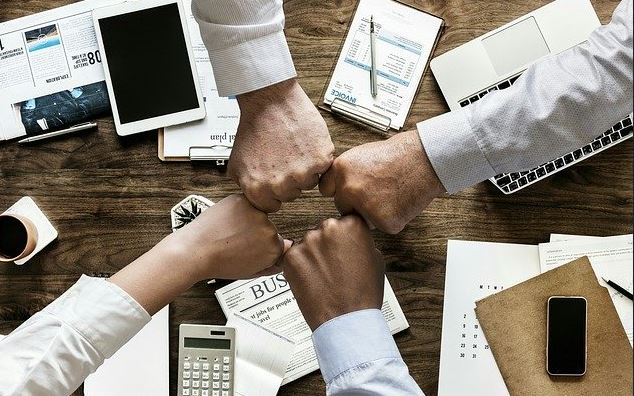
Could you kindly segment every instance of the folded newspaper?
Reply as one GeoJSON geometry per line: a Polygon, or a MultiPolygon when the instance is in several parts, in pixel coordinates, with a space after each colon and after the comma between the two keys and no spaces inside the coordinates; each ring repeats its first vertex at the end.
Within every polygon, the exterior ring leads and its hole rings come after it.
{"type": "MultiPolygon", "coordinates": [[[[253,321],[274,332],[295,342],[295,349],[282,384],[287,384],[318,369],[318,361],[312,341],[312,333],[297,305],[288,283],[280,273],[279,275],[235,282],[216,291],[216,296],[226,317],[230,318],[236,313],[253,321]]],[[[391,286],[386,278],[385,282],[384,301],[382,312],[392,333],[395,334],[410,327],[391,286]]]]}
{"type": "Polygon", "coordinates": [[[111,111],[99,49],[92,17],[92,9],[122,2],[122,0],[86,0],[71,5],[6,22],[0,24],[0,141],[61,130],[94,119],[111,111]]]}

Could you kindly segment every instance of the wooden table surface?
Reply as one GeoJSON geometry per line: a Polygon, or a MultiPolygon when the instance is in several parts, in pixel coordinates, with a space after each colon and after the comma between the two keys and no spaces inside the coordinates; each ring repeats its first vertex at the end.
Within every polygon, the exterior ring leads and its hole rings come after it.
{"type": "MultiPolygon", "coordinates": [[[[156,132],[123,139],[116,137],[111,118],[102,118],[97,131],[26,147],[12,143],[0,145],[0,208],[6,208],[24,196],[32,196],[59,230],[60,238],[25,266],[0,265],[0,333],[7,334],[70,287],[82,273],[114,273],[151,247],[170,231],[169,209],[188,194],[197,193],[218,200],[238,190],[225,174],[210,166],[186,163],[165,164],[158,161],[156,132]]],[[[462,239],[534,244],[547,241],[551,232],[605,236],[632,232],[632,144],[631,140],[512,196],[504,196],[487,182],[454,196],[438,199],[397,237],[376,233],[377,244],[386,256],[390,280],[412,328],[395,337],[414,378],[428,395],[437,394],[447,239],[462,239]]],[[[287,34],[303,88],[316,103],[324,87],[357,1],[353,0],[286,0],[287,34]]],[[[436,56],[549,2],[545,0],[418,0],[411,3],[446,20],[447,27],[436,51],[436,56]]],[[[223,324],[225,319],[213,294],[216,288],[201,283],[172,303],[170,316],[171,390],[175,395],[178,328],[179,323],[223,324]]],[[[338,215],[332,202],[313,190],[272,217],[284,236],[299,239],[322,219],[338,215]]],[[[428,71],[406,127],[448,110],[432,74],[428,71]]],[[[339,153],[360,144],[385,138],[378,134],[324,114],[339,153]]],[[[0,22],[67,4],[72,0],[0,0],[0,22]]],[[[282,388],[281,395],[323,395],[326,391],[320,375],[315,373],[282,388]]],[[[603,23],[607,23],[618,0],[592,0],[603,23]]]]}

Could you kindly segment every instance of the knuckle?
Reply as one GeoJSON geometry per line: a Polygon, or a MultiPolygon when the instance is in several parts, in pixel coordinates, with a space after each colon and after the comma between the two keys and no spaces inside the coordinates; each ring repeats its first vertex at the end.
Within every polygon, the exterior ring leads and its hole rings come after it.
{"type": "Polygon", "coordinates": [[[332,232],[339,229],[340,225],[338,220],[331,218],[330,219],[324,220],[321,225],[321,229],[327,232],[332,232]]]}
{"type": "Polygon", "coordinates": [[[309,246],[316,243],[320,236],[320,231],[316,230],[311,230],[305,235],[304,240],[305,244],[309,246]]]}

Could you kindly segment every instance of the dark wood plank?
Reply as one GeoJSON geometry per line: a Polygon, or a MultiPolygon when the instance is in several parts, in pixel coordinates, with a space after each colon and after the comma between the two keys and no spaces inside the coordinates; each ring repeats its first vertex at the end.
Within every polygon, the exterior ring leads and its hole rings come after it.
{"type": "MultiPolygon", "coordinates": [[[[126,139],[117,138],[110,118],[99,119],[99,131],[27,147],[0,143],[0,208],[6,208],[24,195],[33,196],[59,230],[61,238],[25,267],[0,265],[0,333],[8,333],[71,286],[82,273],[115,272],[147,250],[169,232],[168,208],[189,193],[198,193],[217,200],[238,190],[220,170],[204,165],[160,163],[156,155],[156,137],[153,133],[126,139]]],[[[503,196],[486,183],[453,196],[438,199],[398,237],[375,233],[377,243],[386,256],[389,277],[412,328],[395,337],[415,379],[429,396],[437,393],[446,246],[447,239],[466,239],[535,244],[547,240],[550,232],[607,236],[632,232],[632,142],[627,142],[511,197],[503,196]]],[[[286,0],[287,33],[302,85],[316,104],[319,100],[357,2],[353,0],[286,0]]],[[[549,2],[545,0],[415,0],[408,3],[445,18],[447,27],[436,51],[436,56],[549,2]]],[[[170,350],[172,363],[176,362],[179,323],[224,323],[224,317],[212,293],[219,287],[200,284],[171,304],[170,350]]],[[[297,239],[324,218],[337,215],[333,203],[313,191],[272,217],[284,235],[297,239]]],[[[448,110],[432,75],[427,73],[407,127],[448,110]]],[[[339,153],[363,143],[385,138],[381,135],[325,115],[339,153]]],[[[0,22],[73,2],[69,0],[1,0],[0,22]]],[[[282,395],[324,395],[325,387],[317,372],[282,388],[282,395]]],[[[603,23],[608,22],[617,0],[592,0],[603,23]]],[[[172,392],[176,390],[176,369],[171,364],[172,392]]]]}

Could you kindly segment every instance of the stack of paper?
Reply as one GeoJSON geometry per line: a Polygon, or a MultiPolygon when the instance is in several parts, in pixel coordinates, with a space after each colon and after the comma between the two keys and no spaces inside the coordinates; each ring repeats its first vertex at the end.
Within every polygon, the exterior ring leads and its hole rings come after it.
{"type": "MultiPolygon", "coordinates": [[[[604,277],[632,290],[632,264],[633,252],[632,235],[603,238],[562,235],[552,235],[551,242],[537,246],[458,241],[449,241],[448,246],[439,383],[439,396],[469,395],[474,396],[505,396],[509,394],[474,312],[476,301],[527,280],[551,269],[584,256],[589,257],[598,278],[604,277]]],[[[631,342],[633,309],[632,302],[608,287],[620,318],[631,342]]],[[[608,286],[600,279],[602,286],[608,286]]]]}

